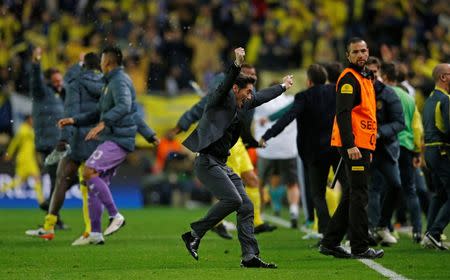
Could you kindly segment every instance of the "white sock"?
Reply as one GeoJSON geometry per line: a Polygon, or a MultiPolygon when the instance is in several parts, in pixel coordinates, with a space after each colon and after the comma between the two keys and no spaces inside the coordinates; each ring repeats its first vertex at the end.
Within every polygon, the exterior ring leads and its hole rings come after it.
{"type": "Polygon", "coordinates": [[[91,236],[94,238],[98,237],[102,237],[102,233],[100,232],[91,232],[90,235],[91,236]]]}
{"type": "Polygon", "coordinates": [[[290,204],[289,209],[290,214],[292,219],[297,219],[299,215],[299,206],[296,204],[290,204]]]}

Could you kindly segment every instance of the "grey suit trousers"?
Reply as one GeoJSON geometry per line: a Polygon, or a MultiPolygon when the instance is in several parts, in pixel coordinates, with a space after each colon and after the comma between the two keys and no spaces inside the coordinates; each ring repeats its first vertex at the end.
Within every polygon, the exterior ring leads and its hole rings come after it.
{"type": "Polygon", "coordinates": [[[225,161],[219,159],[213,156],[205,154],[200,154],[195,161],[195,171],[198,178],[203,184],[219,201],[211,207],[207,214],[201,219],[190,224],[195,234],[201,238],[208,231],[230,214],[235,211],[237,212],[237,226],[238,236],[241,246],[242,256],[244,260],[249,259],[256,255],[259,255],[259,250],[257,242],[254,236],[254,226],[253,222],[254,216],[254,212],[253,205],[246,193],[241,178],[227,166],[225,161]]]}

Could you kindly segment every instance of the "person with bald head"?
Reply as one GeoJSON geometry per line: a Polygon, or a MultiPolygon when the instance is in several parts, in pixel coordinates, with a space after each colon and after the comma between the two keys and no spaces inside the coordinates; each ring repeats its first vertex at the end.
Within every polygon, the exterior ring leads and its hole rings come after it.
{"type": "Polygon", "coordinates": [[[442,250],[448,250],[441,240],[441,235],[448,224],[450,219],[450,112],[450,64],[438,64],[433,71],[433,78],[435,82],[435,88],[426,101],[424,107],[423,116],[425,151],[425,160],[432,176],[432,182],[435,192],[432,198],[427,219],[428,220],[427,231],[421,245],[425,247],[436,248],[442,250]]]}

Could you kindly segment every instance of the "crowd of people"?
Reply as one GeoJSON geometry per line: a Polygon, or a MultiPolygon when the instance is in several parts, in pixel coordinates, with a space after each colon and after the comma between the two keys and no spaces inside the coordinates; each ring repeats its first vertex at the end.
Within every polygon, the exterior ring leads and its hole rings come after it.
{"type": "Polygon", "coordinates": [[[314,62],[321,63],[346,59],[343,55],[345,42],[350,37],[364,35],[374,50],[373,54],[387,61],[402,61],[415,76],[415,87],[421,87],[425,78],[431,78],[432,66],[438,62],[448,60],[450,53],[449,24],[450,12],[446,0],[422,1],[353,1],[349,0],[297,1],[272,1],[268,0],[238,1],[198,1],[188,0],[166,1],[118,1],[96,0],[86,1],[27,0],[23,1],[3,1],[0,7],[0,82],[3,92],[16,92],[27,94],[30,86],[27,77],[31,69],[30,61],[32,45],[44,48],[43,68],[56,67],[62,71],[79,61],[80,53],[99,50],[108,45],[119,45],[124,51],[124,64],[134,83],[138,94],[157,93],[172,96],[190,88],[189,81],[195,80],[204,87],[216,72],[223,70],[223,62],[230,62],[229,52],[244,41],[248,57],[247,62],[255,66],[261,71],[307,67],[314,62]]]}
{"type": "MultiPolygon", "coordinates": [[[[231,237],[221,221],[233,212],[237,213],[237,231],[242,250],[242,267],[277,268],[275,264],[262,262],[255,234],[274,231],[276,227],[264,221],[261,212],[267,199],[260,191],[269,185],[270,201],[277,215],[286,195],[292,228],[298,228],[300,199],[308,222],[316,221],[319,253],[340,258],[382,258],[385,251],[370,246],[396,244],[394,212],[399,223],[407,226],[406,216],[410,219],[412,240],[426,247],[446,250],[444,230],[450,220],[450,115],[450,65],[442,62],[449,60],[448,23],[448,7],[434,0],[431,9],[421,10],[422,2],[383,5],[384,1],[335,1],[287,2],[255,1],[243,4],[238,1],[205,3],[196,1],[154,2],[61,1],[59,9],[73,13],[60,13],[57,21],[53,0],[46,9],[38,9],[37,1],[3,3],[5,37],[0,46],[7,56],[2,86],[31,94],[33,109],[12,142],[4,159],[10,160],[17,149],[17,141],[25,141],[16,161],[27,159],[17,170],[17,180],[1,187],[4,192],[19,185],[29,176],[39,178],[38,158],[26,156],[36,151],[46,162],[46,170],[51,176],[52,192],[47,201],[39,194],[39,204],[46,213],[43,228],[29,230],[25,234],[49,240],[55,239],[55,228],[64,228],[59,215],[65,193],[75,181],[80,183],[83,195],[85,226],[84,232],[72,245],[104,244],[105,237],[125,226],[125,218],[116,207],[109,186],[117,168],[135,148],[135,136],[140,133],[148,143],[160,144],[160,140],[142,118],[137,108],[136,95],[143,92],[161,91],[170,95],[189,85],[189,80],[196,80],[207,94],[178,120],[167,134],[169,140],[198,121],[198,125],[182,144],[195,154],[194,172],[200,182],[218,201],[203,218],[191,224],[191,230],[181,236],[192,258],[199,259],[200,240],[210,229],[226,239],[231,237]],[[256,88],[259,70],[306,67],[306,89],[291,97],[282,94],[291,88],[297,77],[288,75],[264,89],[256,88]],[[329,187],[330,167],[340,186],[341,198],[336,199],[329,187]],[[109,212],[110,224],[104,232],[100,226],[103,207],[109,212]],[[415,97],[417,88],[427,97],[422,107],[417,106],[415,97]],[[255,169],[248,153],[247,148],[256,148],[258,162],[255,169]],[[350,252],[340,245],[346,234],[351,248],[350,252]],[[441,8],[447,10],[432,21],[428,19],[441,8]],[[29,42],[42,46],[33,48],[29,57],[29,42]],[[386,32],[381,28],[389,26],[399,32],[386,32]],[[427,216],[427,226],[422,226],[422,212],[427,216]],[[364,24],[371,16],[376,19],[373,24],[364,24]],[[363,34],[368,40],[349,36],[363,34]],[[245,42],[248,48],[233,48],[245,42]],[[426,81],[432,80],[431,90],[426,81]]],[[[165,152],[166,157],[182,150],[179,145],[165,152]]],[[[40,181],[35,191],[40,192],[40,181]]]]}

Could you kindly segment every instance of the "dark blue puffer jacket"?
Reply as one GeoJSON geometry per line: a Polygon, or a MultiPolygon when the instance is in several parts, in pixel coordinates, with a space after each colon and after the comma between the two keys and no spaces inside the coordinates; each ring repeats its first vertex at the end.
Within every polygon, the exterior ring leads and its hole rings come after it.
{"type": "MultiPolygon", "coordinates": [[[[98,71],[90,70],[83,70],[67,78],[66,95],[64,105],[64,113],[65,117],[71,117],[80,114],[96,112],[98,102],[105,84],[102,73],[98,71]]],[[[86,160],[93,152],[99,144],[101,142],[95,140],[89,141],[84,140],[89,130],[93,128],[96,124],[90,124],[90,125],[74,127],[75,126],[67,126],[62,129],[61,140],[68,142],[71,148],[71,152],[69,156],[73,160],[81,162],[86,160]]]]}
{"type": "Polygon", "coordinates": [[[377,108],[376,112],[378,128],[378,137],[374,154],[374,159],[379,155],[383,155],[393,162],[397,161],[400,153],[400,146],[397,138],[397,134],[404,129],[405,125],[402,106],[399,98],[395,92],[392,89],[381,82],[376,81],[374,87],[376,96],[377,108]]]}
{"type": "Polygon", "coordinates": [[[33,126],[35,134],[35,140],[36,150],[39,152],[50,152],[55,146],[60,136],[60,131],[57,126],[57,121],[63,117],[63,101],[59,94],[57,94],[55,90],[44,82],[43,76],[41,70],[40,64],[33,63],[31,69],[30,93],[32,100],[32,110],[33,126]]]}
{"type": "Polygon", "coordinates": [[[130,152],[134,150],[135,146],[135,136],[138,131],[148,142],[153,142],[155,134],[147,125],[138,113],[137,106],[135,99],[136,95],[132,82],[128,75],[124,72],[122,67],[118,67],[105,75],[106,85],[101,96],[96,113],[86,113],[74,117],[76,126],[82,126],[98,122],[99,120],[105,122],[105,128],[100,135],[100,141],[110,141],[114,142],[130,152]]]}

